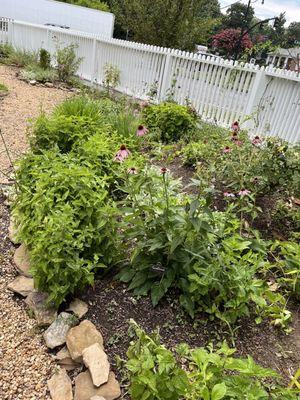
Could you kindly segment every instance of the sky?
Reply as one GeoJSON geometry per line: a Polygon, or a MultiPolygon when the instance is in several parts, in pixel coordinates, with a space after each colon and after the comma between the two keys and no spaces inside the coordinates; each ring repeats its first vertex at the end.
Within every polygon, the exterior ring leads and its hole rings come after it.
{"type": "MultiPolygon", "coordinates": [[[[255,9],[256,16],[261,19],[277,16],[284,11],[286,12],[287,26],[291,22],[296,21],[300,22],[300,0],[265,0],[263,6],[261,0],[254,0],[252,5],[255,9]]],[[[234,0],[219,0],[222,7],[234,3],[234,0]]],[[[241,0],[241,2],[247,4],[247,0],[241,0]]],[[[223,8],[222,11],[226,13],[226,8],[223,8]]]]}

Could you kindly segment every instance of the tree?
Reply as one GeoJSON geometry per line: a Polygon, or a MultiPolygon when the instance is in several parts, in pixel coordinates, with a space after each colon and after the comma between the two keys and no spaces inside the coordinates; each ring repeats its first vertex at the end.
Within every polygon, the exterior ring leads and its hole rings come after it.
{"type": "Polygon", "coordinates": [[[286,37],[287,47],[295,47],[300,46],[300,22],[292,22],[288,27],[286,31],[286,37]]]}
{"type": "Polygon", "coordinates": [[[116,25],[119,33],[126,32],[126,36],[135,41],[165,47],[180,48],[186,50],[194,50],[196,44],[203,40],[207,40],[212,29],[219,22],[215,17],[219,12],[218,1],[214,0],[208,4],[207,0],[108,0],[112,10],[116,16],[116,25]]]}
{"type": "Polygon", "coordinates": [[[284,26],[286,22],[285,14],[283,13],[281,13],[276,19],[274,23],[274,29],[272,34],[271,37],[272,42],[276,45],[283,46],[285,45],[285,28],[284,26]]]}
{"type": "Polygon", "coordinates": [[[249,26],[255,15],[254,8],[250,5],[249,10],[247,4],[243,4],[239,2],[233,4],[227,9],[226,14],[227,14],[224,18],[224,22],[223,26],[226,28],[233,28],[235,29],[245,27],[249,27],[249,26]]]}
{"type": "Polygon", "coordinates": [[[58,1],[67,3],[71,4],[99,10],[104,11],[109,11],[109,8],[106,2],[98,0],[58,0],[58,1]]]}
{"type": "Polygon", "coordinates": [[[247,49],[252,48],[253,44],[250,37],[247,33],[242,36],[240,29],[235,29],[229,28],[231,29],[226,29],[217,34],[213,36],[212,45],[215,48],[220,52],[220,54],[224,55],[229,58],[233,56],[237,51],[238,46],[239,53],[243,53],[247,49]]]}

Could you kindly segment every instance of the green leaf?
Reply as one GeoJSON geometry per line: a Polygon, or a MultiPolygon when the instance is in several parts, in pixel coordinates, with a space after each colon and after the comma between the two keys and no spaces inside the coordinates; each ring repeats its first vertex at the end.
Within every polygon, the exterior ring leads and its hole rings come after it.
{"type": "Polygon", "coordinates": [[[211,400],[219,400],[225,397],[225,396],[227,389],[225,383],[223,382],[224,383],[217,384],[213,387],[211,395],[211,400]]]}

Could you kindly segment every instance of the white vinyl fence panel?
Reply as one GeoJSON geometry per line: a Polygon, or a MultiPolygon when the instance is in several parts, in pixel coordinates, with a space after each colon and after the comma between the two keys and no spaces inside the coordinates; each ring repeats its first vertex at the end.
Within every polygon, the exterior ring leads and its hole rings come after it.
{"type": "Polygon", "coordinates": [[[142,99],[147,99],[150,91],[156,91],[156,101],[162,101],[172,94],[175,101],[182,105],[188,102],[193,105],[203,119],[225,127],[230,126],[233,121],[238,120],[253,134],[278,136],[293,143],[300,142],[300,77],[294,72],[249,64],[238,63],[220,58],[201,55],[147,45],[72,31],[15,21],[6,21],[6,29],[0,29],[0,40],[7,41],[18,48],[31,51],[37,51],[43,47],[53,55],[58,46],[63,47],[72,43],[77,45],[76,54],[83,59],[77,73],[80,77],[93,83],[103,84],[105,65],[110,64],[120,69],[120,85],[116,88],[121,92],[142,99]]]}

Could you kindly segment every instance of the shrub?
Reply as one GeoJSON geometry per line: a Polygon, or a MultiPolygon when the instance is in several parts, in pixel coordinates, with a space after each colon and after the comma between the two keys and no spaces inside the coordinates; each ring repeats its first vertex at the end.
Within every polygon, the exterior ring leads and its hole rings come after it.
{"type": "Polygon", "coordinates": [[[37,64],[38,56],[36,52],[31,52],[24,50],[19,49],[12,47],[8,47],[4,48],[4,57],[3,61],[7,64],[12,65],[14,65],[18,67],[25,67],[29,65],[32,65],[37,64]]]}
{"type": "Polygon", "coordinates": [[[52,82],[52,83],[58,80],[57,71],[53,69],[44,69],[37,65],[30,65],[24,68],[20,73],[20,74],[24,80],[28,81],[35,80],[38,82],[43,83],[48,82],[52,82]]]}
{"type": "Polygon", "coordinates": [[[119,85],[120,81],[120,71],[117,67],[110,64],[106,64],[104,68],[104,83],[103,81],[104,86],[107,90],[108,94],[110,94],[110,89],[114,89],[119,85]]]}
{"type": "Polygon", "coordinates": [[[178,345],[173,353],[160,343],[160,339],[158,333],[147,334],[131,320],[131,331],[134,335],[135,340],[131,344],[127,353],[128,360],[125,365],[128,372],[129,384],[129,394],[133,400],[147,399],[152,400],[158,399],[163,400],[171,399],[200,400],[219,400],[248,399],[263,400],[268,399],[297,400],[297,390],[283,388],[279,383],[279,375],[274,371],[256,364],[250,356],[243,358],[233,357],[235,350],[228,347],[225,342],[214,350],[213,345],[192,349],[185,343],[178,345]]]}
{"type": "Polygon", "coordinates": [[[148,106],[143,109],[143,116],[146,125],[149,129],[158,130],[159,132],[160,140],[165,143],[174,142],[187,137],[192,133],[196,126],[195,117],[190,113],[188,108],[174,103],[162,103],[164,104],[148,106]]]}
{"type": "Polygon", "coordinates": [[[53,302],[57,306],[62,303],[66,296],[84,288],[87,284],[92,284],[95,272],[108,268],[117,258],[116,209],[108,196],[106,180],[100,178],[89,168],[79,165],[72,155],[62,155],[49,151],[38,155],[29,154],[23,160],[18,171],[18,182],[20,190],[14,208],[13,213],[20,227],[20,239],[29,247],[33,278],[37,287],[41,290],[49,293],[49,302],[53,302]]]}
{"type": "Polygon", "coordinates": [[[82,58],[78,58],[75,51],[78,46],[74,44],[70,44],[70,45],[63,48],[57,48],[55,56],[57,67],[58,77],[60,81],[68,83],[76,73],[82,61],[82,58]]]}
{"type": "Polygon", "coordinates": [[[51,67],[51,56],[49,52],[45,49],[41,48],[39,52],[39,65],[42,69],[47,70],[49,70],[51,67]]]}

